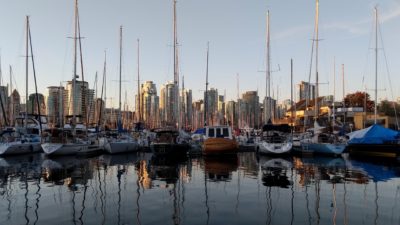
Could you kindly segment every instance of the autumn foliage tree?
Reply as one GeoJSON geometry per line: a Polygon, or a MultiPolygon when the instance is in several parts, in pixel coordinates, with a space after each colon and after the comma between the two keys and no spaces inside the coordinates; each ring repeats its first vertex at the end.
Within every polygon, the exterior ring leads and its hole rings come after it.
{"type": "Polygon", "coordinates": [[[364,92],[357,91],[357,92],[349,94],[347,94],[344,100],[345,104],[345,107],[362,107],[364,108],[366,103],[366,110],[367,112],[371,112],[374,111],[374,101],[372,101],[370,100],[370,96],[368,93],[364,92]]]}

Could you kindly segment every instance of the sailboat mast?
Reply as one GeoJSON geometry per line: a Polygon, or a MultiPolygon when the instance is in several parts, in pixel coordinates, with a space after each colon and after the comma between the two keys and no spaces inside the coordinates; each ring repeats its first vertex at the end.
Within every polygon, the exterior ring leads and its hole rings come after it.
{"type": "Polygon", "coordinates": [[[174,41],[173,45],[174,49],[174,109],[173,116],[174,114],[173,122],[176,123],[178,130],[179,128],[179,118],[178,114],[179,104],[179,86],[178,63],[177,56],[178,58],[177,49],[177,25],[176,0],[172,0],[174,1],[173,8],[174,6],[173,13],[173,19],[174,41]]]}
{"type": "Polygon", "coordinates": [[[319,112],[318,104],[319,92],[319,85],[318,66],[318,54],[319,36],[318,30],[319,14],[319,0],[316,0],[316,6],[315,25],[315,33],[316,37],[315,42],[316,50],[315,48],[316,54],[315,64],[316,72],[316,81],[315,100],[315,121],[317,121],[317,119],[319,112]]]}
{"type": "Polygon", "coordinates": [[[206,65],[206,89],[204,99],[204,126],[207,126],[207,122],[208,104],[208,78],[209,60],[209,42],[207,42],[207,48],[206,65]]]}
{"type": "Polygon", "coordinates": [[[29,62],[28,57],[29,59],[29,52],[28,48],[29,46],[29,35],[28,31],[29,29],[29,16],[26,16],[26,63],[25,67],[26,66],[25,70],[26,74],[26,79],[25,84],[26,82],[25,97],[25,113],[24,126],[26,129],[27,125],[27,121],[28,107],[28,81],[29,65],[28,67],[29,62]]]}
{"type": "MultiPolygon", "coordinates": [[[[291,59],[291,86],[291,118],[292,126],[294,129],[295,123],[294,119],[293,121],[294,112],[294,108],[293,93],[293,59],[291,59]]],[[[293,129],[292,130],[293,132],[293,129]]]]}
{"type": "MultiPolygon", "coordinates": [[[[343,93],[343,108],[346,108],[345,103],[345,80],[344,76],[345,78],[344,74],[345,76],[344,71],[344,64],[342,64],[342,81],[343,91],[342,89],[343,93]]],[[[343,123],[345,124],[346,120],[346,112],[344,109],[343,123]]]]}
{"type": "Polygon", "coordinates": [[[138,99],[138,117],[139,123],[142,119],[141,108],[141,101],[140,84],[140,53],[140,42],[138,38],[137,40],[137,81],[138,85],[137,87],[138,95],[137,93],[138,99]]]}
{"type": "Polygon", "coordinates": [[[267,24],[266,33],[267,31],[266,38],[266,45],[267,49],[266,64],[266,102],[268,104],[265,109],[266,111],[268,107],[268,114],[270,115],[267,115],[265,123],[267,123],[270,118],[271,120],[272,115],[272,111],[270,87],[270,78],[271,74],[270,63],[270,14],[268,9],[267,14],[267,24]]]}
{"type": "Polygon", "coordinates": [[[377,124],[377,83],[378,65],[378,11],[377,7],[374,8],[375,14],[375,88],[374,92],[375,96],[374,113],[374,124],[377,124]]]}
{"type": "Polygon", "coordinates": [[[76,101],[75,97],[76,91],[76,87],[77,67],[77,39],[78,19],[78,0],[75,0],[75,4],[74,31],[74,56],[73,63],[74,61],[73,74],[73,79],[72,84],[73,88],[72,95],[72,105],[73,113],[72,117],[73,133],[75,132],[76,118],[76,101]]]}
{"type": "Polygon", "coordinates": [[[121,88],[122,70],[122,26],[120,26],[120,46],[119,63],[119,108],[118,119],[117,123],[118,129],[120,129],[121,121],[121,88]]]}
{"type": "Polygon", "coordinates": [[[335,58],[334,56],[333,65],[333,93],[332,110],[332,111],[333,116],[332,114],[333,125],[335,122],[335,96],[336,90],[335,92],[336,88],[336,65],[335,58]]]}

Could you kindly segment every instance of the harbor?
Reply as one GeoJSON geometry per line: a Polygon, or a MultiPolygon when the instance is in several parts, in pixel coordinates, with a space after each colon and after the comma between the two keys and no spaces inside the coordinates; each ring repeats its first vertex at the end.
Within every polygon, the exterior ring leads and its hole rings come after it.
{"type": "Polygon", "coordinates": [[[400,33],[393,22],[400,18],[400,4],[392,2],[377,5],[371,0],[358,4],[343,1],[331,2],[316,0],[293,2],[291,6],[280,3],[236,0],[204,1],[151,0],[142,2],[122,1],[115,2],[99,1],[23,2],[16,0],[5,4],[0,27],[6,32],[0,39],[0,225],[27,224],[119,224],[174,224],[242,224],[295,225],[346,224],[400,225],[400,98],[399,79],[389,73],[392,69],[395,75],[400,67],[389,62],[398,58],[400,33]],[[364,67],[360,64],[362,53],[368,50],[364,67]]]}
{"type": "Polygon", "coordinates": [[[398,162],[389,160],[361,159],[354,159],[350,157],[302,157],[296,156],[278,157],[258,156],[253,152],[239,153],[233,157],[220,159],[213,157],[187,157],[179,158],[155,157],[150,153],[138,153],[111,155],[107,154],[89,158],[66,156],[49,159],[40,154],[0,158],[0,224],[190,224],[361,224],[399,224],[400,196],[400,167],[398,162]]]}

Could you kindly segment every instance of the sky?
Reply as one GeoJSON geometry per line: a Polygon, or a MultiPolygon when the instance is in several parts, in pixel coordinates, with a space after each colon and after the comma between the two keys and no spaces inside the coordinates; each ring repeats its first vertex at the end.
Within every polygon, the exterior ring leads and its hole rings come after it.
{"type": "MultiPolygon", "coordinates": [[[[192,89],[194,99],[200,99],[205,88],[207,42],[210,42],[209,73],[209,87],[218,89],[220,95],[226,94],[227,100],[236,100],[238,94],[247,91],[259,91],[260,100],[265,97],[266,33],[266,12],[270,11],[271,60],[273,97],[279,100],[290,99],[290,60],[293,59],[294,84],[309,79],[310,64],[315,14],[315,0],[178,0],[177,5],[177,18],[179,50],[179,71],[185,82],[185,88],[192,89]]],[[[141,83],[148,80],[156,82],[158,93],[161,85],[173,79],[173,0],[79,0],[79,6],[85,79],[93,89],[96,71],[100,81],[103,73],[104,52],[107,51],[107,87],[108,107],[118,105],[119,47],[119,27],[123,25],[122,93],[127,96],[127,103],[133,108],[134,96],[137,91],[137,39],[140,39],[140,69],[141,83]]],[[[378,54],[378,99],[395,99],[400,95],[399,60],[400,48],[400,0],[337,0],[333,1],[319,0],[319,69],[320,95],[335,95],[336,99],[342,99],[343,87],[342,63],[344,70],[344,93],[367,90],[373,99],[375,72],[374,6],[378,7],[379,23],[378,54]]],[[[64,81],[73,79],[73,40],[67,37],[73,36],[74,0],[0,0],[0,47],[3,84],[9,83],[9,65],[13,70],[13,85],[24,97],[25,86],[25,16],[30,15],[32,41],[39,92],[46,94],[47,86],[57,86],[64,81]]],[[[29,71],[29,94],[34,92],[32,70],[29,71]]],[[[315,69],[313,65],[310,82],[315,83],[315,69]]]]}

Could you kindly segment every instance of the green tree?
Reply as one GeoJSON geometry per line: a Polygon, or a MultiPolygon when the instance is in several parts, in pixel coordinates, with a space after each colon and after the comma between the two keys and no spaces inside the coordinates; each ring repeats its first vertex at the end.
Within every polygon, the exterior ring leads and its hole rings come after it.
{"type": "Polygon", "coordinates": [[[390,116],[394,117],[395,115],[395,110],[396,108],[396,112],[399,116],[400,108],[399,104],[385,100],[382,100],[378,107],[379,112],[380,112],[388,116],[390,116]]]}

